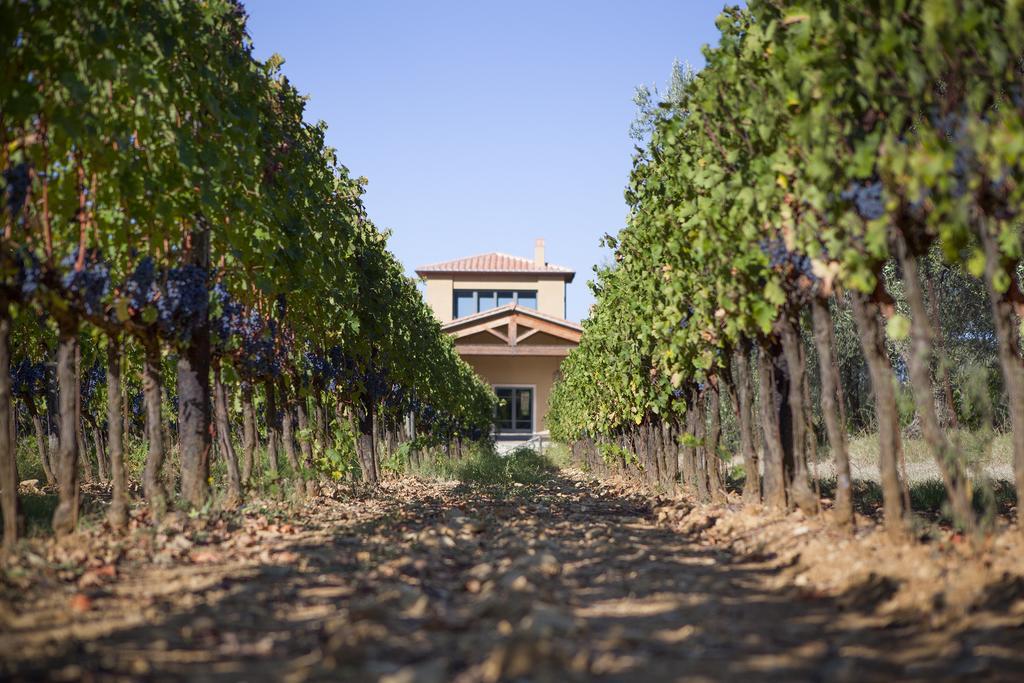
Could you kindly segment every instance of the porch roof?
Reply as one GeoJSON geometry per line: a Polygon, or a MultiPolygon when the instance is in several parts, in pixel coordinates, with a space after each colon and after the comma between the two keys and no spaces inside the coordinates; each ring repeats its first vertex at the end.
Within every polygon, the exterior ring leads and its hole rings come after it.
{"type": "Polygon", "coordinates": [[[564,356],[579,343],[583,327],[573,322],[512,303],[451,321],[442,325],[442,330],[452,335],[455,339],[456,350],[462,355],[485,355],[564,356]],[[459,341],[481,332],[493,337],[498,341],[484,344],[459,341]],[[555,338],[557,342],[545,344],[522,343],[539,333],[555,338]]]}

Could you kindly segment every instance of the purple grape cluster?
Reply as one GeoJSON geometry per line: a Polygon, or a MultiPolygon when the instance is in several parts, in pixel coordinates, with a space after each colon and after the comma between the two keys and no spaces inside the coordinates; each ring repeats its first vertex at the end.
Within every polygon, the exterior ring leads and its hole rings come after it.
{"type": "MultiPolygon", "coordinates": [[[[1019,110],[1024,108],[1024,90],[1019,83],[1013,83],[1010,87],[1009,95],[1014,106],[1019,110]]],[[[1022,70],[1018,68],[1018,73],[1020,74],[1022,70]]]]}
{"type": "Polygon", "coordinates": [[[209,302],[207,287],[207,272],[202,268],[193,264],[189,264],[168,270],[162,294],[157,301],[158,321],[162,334],[169,339],[188,341],[196,330],[207,321],[209,302]]]}
{"type": "Polygon", "coordinates": [[[340,346],[336,345],[327,349],[325,353],[320,353],[315,350],[309,349],[303,353],[303,368],[313,382],[332,392],[339,389],[352,389],[359,379],[356,364],[350,357],[346,355],[340,346]]]}
{"type": "Polygon", "coordinates": [[[390,383],[387,381],[384,373],[378,370],[369,370],[363,374],[361,379],[362,385],[369,396],[374,399],[379,399],[384,397],[390,388],[390,383]]]}
{"type": "Polygon", "coordinates": [[[25,398],[30,398],[37,394],[44,393],[47,380],[47,371],[44,363],[36,363],[26,358],[13,365],[10,370],[12,386],[11,390],[14,395],[25,398]]]}
{"type": "Polygon", "coordinates": [[[100,315],[103,311],[103,300],[110,291],[110,267],[99,255],[95,250],[87,250],[81,270],[76,269],[78,254],[77,250],[60,261],[62,268],[67,271],[62,279],[62,285],[71,298],[82,308],[87,315],[100,315]]]}
{"type": "Polygon", "coordinates": [[[972,152],[967,148],[962,146],[957,149],[954,159],[953,177],[954,181],[954,185],[952,191],[952,196],[956,198],[962,197],[968,192],[968,179],[972,162],[972,152]]]}
{"type": "Polygon", "coordinates": [[[236,367],[244,377],[253,378],[272,377],[280,374],[282,366],[276,325],[270,320],[264,320],[255,309],[246,310],[242,304],[233,299],[222,283],[216,283],[211,293],[213,312],[210,320],[214,344],[224,353],[232,352],[236,367]]]}
{"type": "Polygon", "coordinates": [[[947,141],[954,143],[958,143],[966,139],[967,129],[965,118],[957,111],[943,112],[936,108],[932,108],[929,114],[930,123],[934,128],[940,132],[947,141]]]}
{"type": "Polygon", "coordinates": [[[281,374],[281,359],[278,354],[278,347],[273,330],[255,309],[247,311],[241,308],[232,308],[232,314],[224,321],[218,334],[227,335],[223,338],[236,340],[232,344],[237,344],[239,369],[244,375],[255,378],[262,377],[274,377],[281,374]]]}
{"type": "Polygon", "coordinates": [[[1011,194],[1014,186],[1008,174],[1004,171],[1000,177],[986,182],[985,187],[987,198],[987,211],[998,220],[1009,221],[1015,219],[1019,214],[1019,205],[1013,201],[1011,194]]]}
{"type": "Polygon", "coordinates": [[[404,387],[396,382],[392,382],[389,387],[382,396],[381,399],[385,406],[401,411],[404,411],[409,405],[404,387]]]}
{"type": "Polygon", "coordinates": [[[106,369],[98,363],[96,363],[83,373],[80,382],[80,394],[82,403],[87,404],[97,395],[97,391],[100,386],[105,386],[106,369]]]}
{"type": "Polygon", "coordinates": [[[124,285],[123,292],[128,299],[133,315],[149,305],[155,304],[161,294],[156,283],[156,268],[152,257],[146,255],[137,265],[135,269],[124,285]]]}
{"type": "Polygon", "coordinates": [[[22,162],[3,171],[4,187],[3,191],[5,203],[12,216],[17,216],[21,211],[26,203],[31,183],[31,170],[29,164],[22,162]]]}
{"type": "Polygon", "coordinates": [[[840,197],[843,201],[852,202],[859,216],[865,220],[875,220],[885,215],[885,210],[882,184],[879,180],[869,183],[854,183],[841,193],[840,197]]]}
{"type": "Polygon", "coordinates": [[[265,336],[253,339],[243,340],[240,370],[245,374],[252,377],[275,377],[281,373],[281,363],[275,351],[275,345],[272,337],[265,336]]]}
{"type": "Polygon", "coordinates": [[[320,379],[326,377],[330,368],[327,358],[320,355],[313,351],[308,350],[303,353],[304,370],[313,378],[320,379]]]}
{"type": "Polygon", "coordinates": [[[236,312],[238,314],[230,319],[230,323],[229,334],[243,340],[254,340],[264,335],[266,328],[265,322],[256,310],[252,309],[247,311],[244,308],[236,312]]]}
{"type": "Polygon", "coordinates": [[[142,392],[138,392],[131,395],[129,402],[129,407],[130,413],[136,425],[141,425],[144,419],[145,413],[145,406],[144,395],[142,392]]]}
{"type": "MultiPolygon", "coordinates": [[[[954,184],[951,195],[958,198],[963,196],[969,191],[969,180],[977,164],[974,151],[968,133],[967,119],[960,111],[944,112],[934,109],[929,116],[931,123],[955,149],[953,173],[954,184]]],[[[987,189],[991,196],[997,197],[1004,191],[1007,178],[1003,178],[990,181],[987,189]]],[[[1000,219],[1012,219],[1012,211],[998,211],[1000,219]]],[[[1018,85],[1016,92],[1019,99],[1020,90],[1018,85]]]]}
{"type": "Polygon", "coordinates": [[[210,321],[212,337],[212,341],[222,352],[231,347],[232,343],[236,338],[244,335],[247,319],[243,306],[233,298],[222,283],[218,281],[211,290],[211,302],[210,321]]]}
{"type": "Polygon", "coordinates": [[[236,331],[240,340],[240,345],[242,372],[253,377],[275,377],[282,372],[282,348],[274,319],[263,319],[256,310],[251,310],[240,318],[236,331]]]}
{"type": "Polygon", "coordinates": [[[809,257],[796,251],[790,251],[787,247],[784,240],[780,238],[776,238],[768,240],[762,240],[759,245],[763,253],[768,256],[770,268],[786,275],[803,275],[813,280],[817,279],[813,272],[812,264],[809,257]]]}
{"type": "Polygon", "coordinates": [[[693,314],[693,310],[691,306],[683,315],[678,324],[679,329],[686,330],[689,326],[689,321],[693,314]]]}
{"type": "Polygon", "coordinates": [[[32,297],[38,289],[41,281],[42,275],[41,266],[39,261],[34,254],[23,248],[17,251],[16,257],[18,266],[18,272],[16,278],[16,286],[20,293],[22,298],[26,300],[32,297]]]}

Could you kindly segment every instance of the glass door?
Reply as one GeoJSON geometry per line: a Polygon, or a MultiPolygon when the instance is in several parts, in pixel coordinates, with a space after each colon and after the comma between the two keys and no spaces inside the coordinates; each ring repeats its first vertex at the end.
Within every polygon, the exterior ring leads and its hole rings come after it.
{"type": "Polygon", "coordinates": [[[533,414],[533,387],[497,387],[495,391],[499,401],[495,416],[495,423],[498,433],[514,432],[533,433],[534,429],[533,414]]]}

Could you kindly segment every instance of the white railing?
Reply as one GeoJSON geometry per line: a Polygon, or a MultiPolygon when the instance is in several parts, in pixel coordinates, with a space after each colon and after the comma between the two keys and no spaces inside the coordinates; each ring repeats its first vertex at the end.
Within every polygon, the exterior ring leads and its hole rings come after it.
{"type": "Polygon", "coordinates": [[[549,437],[543,434],[536,434],[522,445],[524,447],[530,448],[538,452],[539,454],[543,454],[546,448],[547,443],[550,441],[549,437]]]}

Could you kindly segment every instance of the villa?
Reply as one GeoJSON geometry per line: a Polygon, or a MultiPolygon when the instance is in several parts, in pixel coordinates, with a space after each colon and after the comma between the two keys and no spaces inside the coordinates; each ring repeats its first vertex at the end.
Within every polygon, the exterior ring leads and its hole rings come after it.
{"type": "Polygon", "coordinates": [[[580,342],[582,327],[566,319],[566,286],[574,280],[574,270],[545,262],[544,239],[537,239],[533,260],[494,252],[418,267],[415,272],[426,281],[426,300],[442,323],[443,329],[454,337],[457,351],[496,392],[501,402],[495,417],[495,432],[499,441],[507,445],[547,435],[546,417],[550,392],[564,357],[580,342]]]}

